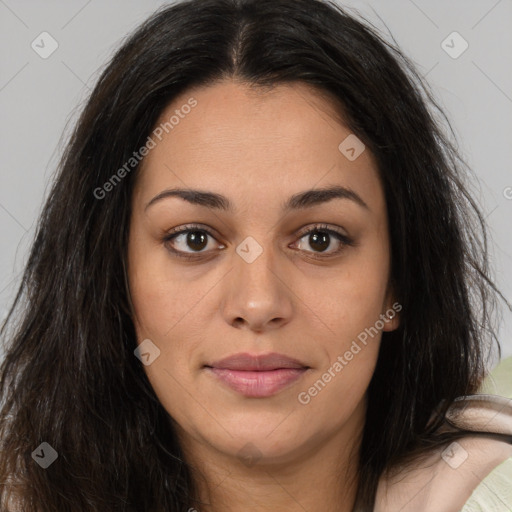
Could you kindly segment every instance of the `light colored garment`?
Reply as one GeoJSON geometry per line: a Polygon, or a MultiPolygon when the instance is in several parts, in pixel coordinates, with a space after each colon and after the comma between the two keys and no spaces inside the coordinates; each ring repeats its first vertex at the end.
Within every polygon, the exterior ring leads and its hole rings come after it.
{"type": "Polygon", "coordinates": [[[512,457],[507,459],[490,473],[473,492],[470,498],[464,506],[461,512],[512,512],[512,457]]]}
{"type": "Polygon", "coordinates": [[[490,374],[479,390],[479,394],[460,398],[450,409],[447,419],[455,426],[469,430],[487,432],[488,436],[469,435],[451,444],[441,451],[433,452],[423,461],[398,469],[396,475],[380,479],[374,512],[512,512],[512,357],[505,360],[490,374]],[[493,438],[493,434],[501,434],[502,437],[493,438]]]}
{"type": "MultiPolygon", "coordinates": [[[[471,496],[460,512],[512,512],[512,457],[509,457],[490,472],[474,490],[471,496]]],[[[490,394],[502,396],[512,400],[512,356],[502,362],[489,376],[484,382],[480,392],[486,394],[490,394]]]]}

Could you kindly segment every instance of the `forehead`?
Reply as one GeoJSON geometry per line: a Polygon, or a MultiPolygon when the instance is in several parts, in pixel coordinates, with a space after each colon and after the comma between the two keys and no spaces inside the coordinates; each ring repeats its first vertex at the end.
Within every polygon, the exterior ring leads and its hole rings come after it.
{"type": "Polygon", "coordinates": [[[192,89],[180,95],[163,111],[156,126],[158,137],[151,135],[156,144],[143,160],[138,186],[146,195],[157,194],[166,188],[181,187],[198,188],[230,195],[229,191],[245,204],[252,201],[274,201],[282,205],[284,197],[303,190],[337,184],[353,189],[376,211],[383,208],[383,197],[375,161],[369,150],[365,149],[356,159],[349,159],[339,148],[347,140],[352,141],[354,136],[342,120],[340,107],[330,97],[306,84],[296,83],[279,85],[271,89],[251,88],[247,85],[223,80],[211,86],[192,89]]]}

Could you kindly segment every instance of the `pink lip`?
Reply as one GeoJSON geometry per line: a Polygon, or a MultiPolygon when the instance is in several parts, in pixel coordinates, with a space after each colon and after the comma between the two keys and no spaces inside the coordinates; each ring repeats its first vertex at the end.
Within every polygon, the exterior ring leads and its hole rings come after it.
{"type": "Polygon", "coordinates": [[[205,367],[232,389],[248,397],[267,397],[273,395],[286,387],[301,377],[309,368],[297,360],[277,353],[253,356],[246,353],[240,353],[205,366],[205,367]]]}

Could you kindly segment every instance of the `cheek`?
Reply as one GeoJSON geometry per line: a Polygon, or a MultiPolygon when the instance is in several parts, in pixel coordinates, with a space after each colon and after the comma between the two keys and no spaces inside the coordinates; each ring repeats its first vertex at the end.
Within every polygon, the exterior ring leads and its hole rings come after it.
{"type": "Polygon", "coordinates": [[[187,408],[187,400],[189,400],[190,378],[191,371],[189,354],[197,348],[193,339],[188,335],[187,320],[193,311],[194,297],[187,295],[183,288],[170,281],[166,282],[161,279],[161,275],[155,265],[148,264],[144,267],[139,266],[138,271],[131,282],[132,296],[135,312],[135,324],[138,342],[148,339],[158,348],[158,356],[150,364],[143,367],[153,389],[161,404],[172,417],[180,417],[180,411],[187,408]]]}
{"type": "Polygon", "coordinates": [[[170,393],[174,397],[180,397],[179,383],[183,381],[188,371],[189,359],[188,354],[194,347],[183,342],[188,339],[184,334],[187,328],[187,321],[196,302],[189,288],[180,285],[177,279],[169,275],[169,265],[165,258],[165,250],[153,248],[148,249],[146,244],[134,244],[129,253],[130,261],[129,281],[134,311],[134,323],[139,344],[148,339],[157,347],[153,350],[158,354],[149,365],[144,365],[144,369],[156,394],[163,404],[170,393]]]}
{"type": "Polygon", "coordinates": [[[143,331],[145,336],[161,339],[171,329],[176,309],[174,302],[170,298],[169,289],[160,282],[151,277],[145,277],[141,275],[132,281],[132,298],[135,311],[136,321],[140,330],[143,331]]]}
{"type": "Polygon", "coordinates": [[[320,411],[328,410],[331,417],[347,419],[353,412],[363,397],[375,370],[382,334],[382,323],[380,319],[382,300],[382,295],[374,289],[365,294],[361,288],[361,280],[357,288],[352,288],[351,284],[347,281],[338,284],[337,291],[331,292],[330,297],[336,296],[337,300],[330,300],[330,309],[326,309],[323,320],[330,328],[325,336],[316,336],[318,344],[314,349],[320,356],[320,363],[301,390],[304,394],[298,397],[300,403],[305,404],[311,402],[311,410],[320,411]]]}
{"type": "Polygon", "coordinates": [[[355,410],[359,407],[363,399],[374,372],[378,353],[378,343],[361,350],[351,361],[338,362],[340,366],[332,364],[308,383],[297,398],[302,407],[313,416],[319,415],[325,421],[335,426],[345,423],[353,415],[355,410]]]}
{"type": "Polygon", "coordinates": [[[180,382],[188,379],[192,362],[191,354],[198,350],[202,337],[196,334],[200,329],[192,321],[199,300],[196,293],[191,290],[185,291],[182,287],[152,279],[143,279],[136,282],[134,288],[134,306],[136,313],[136,331],[139,342],[145,339],[150,339],[158,348],[160,352],[159,357],[149,366],[145,367],[146,371],[155,384],[160,384],[163,378],[166,387],[175,386],[170,375],[176,376],[180,382]]]}
{"type": "Polygon", "coordinates": [[[381,314],[385,312],[384,303],[387,289],[388,273],[388,264],[385,255],[364,254],[360,251],[344,261],[332,274],[329,279],[323,279],[317,282],[309,276],[307,281],[300,285],[302,299],[306,307],[310,311],[309,316],[316,316],[330,337],[337,342],[338,349],[342,349],[349,342],[367,329],[375,325],[381,314]]]}
{"type": "Polygon", "coordinates": [[[161,247],[155,246],[145,249],[139,244],[135,244],[130,253],[130,271],[129,276],[130,288],[135,314],[135,321],[139,337],[146,337],[159,340],[163,340],[172,335],[174,329],[190,312],[194,305],[195,295],[193,286],[188,286],[182,282],[170,264],[165,250],[161,247]]]}

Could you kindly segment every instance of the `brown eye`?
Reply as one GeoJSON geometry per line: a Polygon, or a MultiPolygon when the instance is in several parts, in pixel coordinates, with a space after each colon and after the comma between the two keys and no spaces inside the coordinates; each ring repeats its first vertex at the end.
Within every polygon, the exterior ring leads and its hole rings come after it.
{"type": "Polygon", "coordinates": [[[309,245],[316,251],[323,252],[329,247],[331,240],[330,240],[332,235],[328,233],[324,232],[319,232],[315,231],[315,232],[309,234],[309,245]]]}
{"type": "MultiPolygon", "coordinates": [[[[208,230],[200,228],[196,226],[186,226],[178,231],[174,231],[167,235],[163,240],[169,251],[179,257],[190,258],[194,258],[196,254],[199,256],[209,251],[203,250],[208,246],[209,238],[216,239],[208,230]]],[[[220,248],[225,247],[221,245],[220,248]]]]}
{"type": "Polygon", "coordinates": [[[186,234],[184,243],[189,247],[195,251],[200,251],[206,247],[208,234],[203,231],[191,231],[186,234]]]}
{"type": "Polygon", "coordinates": [[[316,226],[302,234],[300,240],[306,239],[304,245],[308,245],[313,250],[308,250],[301,247],[298,249],[321,255],[325,253],[329,256],[335,255],[339,253],[347,246],[354,245],[353,240],[345,235],[327,227],[327,226],[322,225],[320,226],[316,226]],[[328,250],[334,246],[335,250],[328,250]]]}

